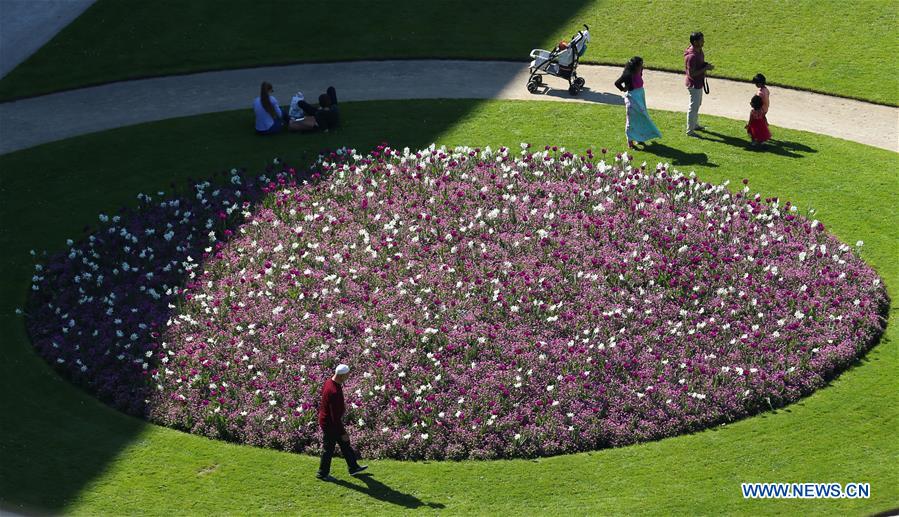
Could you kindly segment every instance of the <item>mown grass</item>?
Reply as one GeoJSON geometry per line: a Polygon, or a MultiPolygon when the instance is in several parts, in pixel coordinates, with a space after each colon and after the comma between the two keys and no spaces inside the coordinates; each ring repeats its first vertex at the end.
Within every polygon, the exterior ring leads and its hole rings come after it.
{"type": "MultiPolygon", "coordinates": [[[[236,166],[260,169],[275,155],[294,162],[310,158],[319,149],[348,144],[364,150],[384,140],[402,148],[437,143],[480,145],[555,144],[582,151],[589,146],[617,148],[622,144],[623,108],[583,104],[457,100],[347,103],[342,109],[346,128],[331,134],[254,137],[245,111],[170,120],[88,135],[0,156],[0,274],[0,334],[3,338],[0,375],[0,506],[15,510],[83,514],[385,514],[413,509],[480,514],[847,514],[874,513],[899,506],[899,400],[895,373],[899,363],[899,326],[894,308],[882,342],[828,387],[787,408],[700,433],[630,447],[530,461],[460,462],[370,461],[373,477],[354,480],[335,468],[339,484],[323,484],[313,479],[317,458],[216,442],[147,424],[115,412],[63,381],[31,351],[21,319],[11,313],[25,301],[31,273],[30,249],[59,251],[101,212],[134,203],[137,192],[152,192],[236,166]],[[740,482],[871,482],[872,499],[744,501],[740,493],[740,482]]],[[[742,122],[706,117],[710,140],[693,140],[681,135],[682,114],[658,112],[653,114],[665,136],[654,152],[636,152],[637,161],[668,161],[712,181],[750,179],[755,190],[819,210],[816,216],[845,242],[866,241],[862,256],[881,273],[894,300],[899,294],[899,192],[896,173],[899,157],[894,153],[809,133],[773,129],[781,144],[759,153],[746,150],[742,122]]]]}
{"type": "Polygon", "coordinates": [[[714,76],[745,80],[762,71],[772,83],[895,105],[899,102],[899,79],[893,72],[899,63],[899,13],[893,0],[864,0],[844,3],[837,0],[735,0],[686,2],[677,0],[618,2],[607,0],[562,0],[550,4],[536,0],[485,2],[472,0],[396,1],[375,3],[365,0],[248,2],[243,0],[130,2],[117,0],[100,0],[58,36],[0,81],[0,100],[125,79],[200,71],[302,62],[365,59],[424,58],[526,59],[532,47],[550,48],[560,39],[569,37],[586,22],[592,28],[593,42],[584,60],[591,63],[622,64],[633,55],[643,55],[648,68],[681,71],[690,32],[701,29],[706,35],[707,59],[717,65],[714,76]]]}

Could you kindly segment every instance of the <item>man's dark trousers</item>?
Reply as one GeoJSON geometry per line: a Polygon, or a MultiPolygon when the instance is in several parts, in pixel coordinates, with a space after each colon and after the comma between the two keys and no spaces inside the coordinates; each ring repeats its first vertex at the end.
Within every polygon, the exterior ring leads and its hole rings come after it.
{"type": "Polygon", "coordinates": [[[359,466],[355,454],[348,440],[343,440],[341,434],[328,432],[323,430],[323,449],[318,473],[322,476],[328,475],[330,472],[331,461],[334,453],[335,445],[339,445],[343,456],[346,461],[350,471],[358,470],[359,466]]]}

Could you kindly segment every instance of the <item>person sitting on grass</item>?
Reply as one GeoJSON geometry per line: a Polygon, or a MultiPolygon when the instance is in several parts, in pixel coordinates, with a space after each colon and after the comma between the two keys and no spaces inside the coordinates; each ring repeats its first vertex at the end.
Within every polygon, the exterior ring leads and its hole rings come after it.
{"type": "Polygon", "coordinates": [[[314,106],[304,101],[299,101],[298,105],[308,117],[315,122],[304,124],[301,130],[308,130],[316,128],[326,131],[336,129],[339,124],[339,115],[336,91],[334,87],[330,86],[325,94],[319,95],[319,106],[314,106]]]}
{"type": "Polygon", "coordinates": [[[771,134],[764,114],[762,110],[763,106],[762,96],[756,95],[752,97],[750,104],[752,109],[751,110],[748,124],[745,126],[751,138],[751,146],[755,147],[760,145],[771,138],[771,134]]]}
{"type": "Polygon", "coordinates": [[[274,90],[271,84],[264,81],[261,85],[259,97],[255,98],[253,102],[253,107],[255,115],[255,129],[257,134],[262,135],[276,134],[282,131],[286,125],[285,118],[276,98],[272,95],[274,90]]]}
{"type": "Polygon", "coordinates": [[[299,104],[305,100],[303,93],[298,91],[292,98],[289,109],[289,118],[288,129],[291,131],[307,131],[315,128],[315,121],[314,117],[307,117],[304,111],[299,104]]]}

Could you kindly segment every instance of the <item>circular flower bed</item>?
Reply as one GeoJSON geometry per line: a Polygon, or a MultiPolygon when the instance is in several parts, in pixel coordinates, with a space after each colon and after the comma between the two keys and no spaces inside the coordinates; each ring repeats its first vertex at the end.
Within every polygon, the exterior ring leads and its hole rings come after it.
{"type": "Polygon", "coordinates": [[[659,165],[654,169],[632,166],[625,154],[607,162],[554,149],[532,152],[523,144],[521,153],[462,148],[401,151],[382,146],[366,157],[346,150],[320,158],[310,183],[299,181],[290,168],[278,166],[256,181],[235,173],[227,185],[198,184],[192,196],[155,201],[144,195],[139,209],[114,218],[101,217],[101,229],[36,270],[27,323],[36,347],[50,362],[115,406],[167,426],[243,443],[314,452],[318,449],[317,409],[321,385],[338,362],[350,363],[354,373],[345,387],[352,438],[365,456],[405,458],[533,457],[626,444],[689,432],[789,403],[821,386],[872,346],[883,330],[887,293],[874,272],[851,250],[789,204],[706,183],[659,165]]]}

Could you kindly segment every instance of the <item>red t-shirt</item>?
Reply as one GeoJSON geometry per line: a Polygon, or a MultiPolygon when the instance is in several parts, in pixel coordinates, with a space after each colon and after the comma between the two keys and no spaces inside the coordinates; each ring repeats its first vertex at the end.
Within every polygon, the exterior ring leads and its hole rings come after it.
{"type": "Polygon", "coordinates": [[[703,51],[695,49],[692,45],[684,51],[685,65],[685,70],[686,74],[685,83],[688,88],[704,88],[705,71],[696,71],[702,68],[705,63],[703,51]]]}
{"type": "Polygon", "coordinates": [[[323,431],[335,434],[344,434],[345,431],[343,426],[342,419],[345,412],[345,403],[341,385],[336,382],[332,379],[328,379],[324,384],[322,392],[322,397],[319,409],[318,416],[319,424],[323,431]]]}

